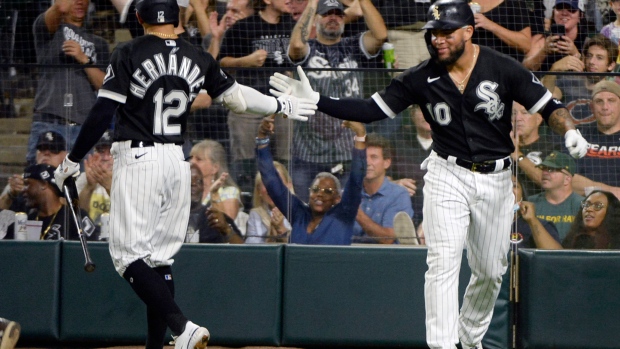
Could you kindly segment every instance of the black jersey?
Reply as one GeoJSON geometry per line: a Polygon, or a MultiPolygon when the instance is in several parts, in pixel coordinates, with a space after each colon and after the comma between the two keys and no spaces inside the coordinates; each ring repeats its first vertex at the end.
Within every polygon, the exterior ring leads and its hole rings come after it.
{"type": "Polygon", "coordinates": [[[479,57],[463,94],[460,93],[444,66],[430,60],[407,70],[393,80],[383,91],[376,93],[371,97],[388,116],[393,117],[412,104],[419,104],[425,118],[431,125],[433,136],[433,149],[438,152],[475,162],[499,159],[507,156],[513,152],[514,148],[510,133],[512,128],[511,117],[513,100],[525,106],[531,114],[537,112],[552,98],[551,94],[533,74],[512,58],[480,45],[479,57]]]}
{"type": "Polygon", "coordinates": [[[99,96],[108,98],[121,103],[116,113],[115,141],[131,140],[148,141],[160,143],[182,143],[191,104],[201,89],[206,90],[211,97],[215,98],[232,86],[235,81],[221,70],[218,63],[207,53],[197,49],[183,39],[163,39],[149,34],[118,46],[112,55],[99,96]]]}

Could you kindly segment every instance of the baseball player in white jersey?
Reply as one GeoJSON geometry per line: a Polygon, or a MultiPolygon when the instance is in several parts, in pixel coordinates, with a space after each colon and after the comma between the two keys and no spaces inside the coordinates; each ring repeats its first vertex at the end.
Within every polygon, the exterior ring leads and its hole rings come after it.
{"type": "Polygon", "coordinates": [[[431,124],[433,136],[433,152],[421,165],[427,168],[424,190],[424,228],[428,249],[427,263],[429,268],[425,276],[426,338],[430,348],[454,349],[459,340],[463,348],[481,348],[481,342],[491,320],[493,309],[507,265],[507,256],[514,201],[512,191],[510,154],[515,150],[511,138],[511,108],[513,100],[525,106],[531,113],[540,112],[552,129],[565,137],[565,144],[573,157],[584,157],[588,143],[573,126],[567,110],[542,85],[534,75],[513,59],[488,48],[472,44],[471,39],[475,26],[473,12],[464,0],[440,0],[431,5],[428,16],[426,39],[431,58],[399,75],[382,91],[365,100],[353,99],[333,99],[322,96],[312,90],[302,70],[298,68],[301,82],[276,73],[271,79],[272,93],[279,95],[285,92],[316,101],[320,111],[347,120],[369,122],[395,116],[411,104],[421,105],[425,120],[431,124]],[[464,243],[472,273],[459,314],[458,303],[458,278],[464,243]]]}
{"type": "Polygon", "coordinates": [[[188,223],[190,204],[190,164],[185,161],[181,146],[191,105],[200,91],[206,90],[213,99],[240,113],[249,112],[264,115],[283,112],[292,119],[303,120],[314,113],[315,104],[292,96],[274,98],[237,83],[221,70],[216,61],[208,54],[195,48],[175,34],[174,29],[179,20],[179,9],[176,0],[137,0],[136,5],[138,21],[143,25],[146,35],[118,46],[114,52],[96,103],[83,126],[73,149],[56,171],[55,176],[60,187],[68,176],[78,176],[80,161],[108,128],[114,115],[116,123],[111,151],[114,160],[111,199],[109,249],[115,268],[128,282],[147,307],[148,334],[146,348],[162,349],[167,326],[176,335],[175,348],[205,348],[210,335],[208,330],[193,323],[184,316],[174,300],[174,287],[171,268],[172,258],[182,246],[188,223]]]}

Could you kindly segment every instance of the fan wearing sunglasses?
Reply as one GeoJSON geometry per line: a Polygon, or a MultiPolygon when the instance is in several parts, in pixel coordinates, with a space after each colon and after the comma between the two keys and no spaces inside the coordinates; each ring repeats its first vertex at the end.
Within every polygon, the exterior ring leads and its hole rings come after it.
{"type": "Polygon", "coordinates": [[[291,223],[292,229],[289,243],[325,245],[350,245],[353,228],[358,208],[360,204],[363,179],[366,173],[366,131],[364,125],[358,122],[344,121],[342,126],[351,129],[355,134],[355,143],[352,151],[351,174],[343,191],[338,179],[330,173],[322,172],[316,175],[309,189],[309,200],[307,204],[302,201],[289,190],[283,182],[273,164],[273,160],[269,146],[269,137],[274,131],[274,117],[270,116],[263,119],[258,131],[258,135],[256,139],[256,148],[258,167],[262,177],[263,183],[276,206],[291,223]]]}

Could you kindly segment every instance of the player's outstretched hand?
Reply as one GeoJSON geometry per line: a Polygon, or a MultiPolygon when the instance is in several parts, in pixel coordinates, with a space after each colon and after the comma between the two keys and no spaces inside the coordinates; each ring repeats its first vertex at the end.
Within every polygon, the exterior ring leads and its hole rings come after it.
{"type": "Polygon", "coordinates": [[[564,136],[565,140],[565,145],[569,152],[572,157],[577,159],[584,157],[587,151],[588,143],[578,130],[574,129],[566,132],[564,136]]]}
{"type": "Polygon", "coordinates": [[[269,84],[275,89],[270,89],[270,91],[274,96],[279,97],[283,95],[289,94],[299,98],[309,99],[312,103],[317,104],[320,97],[319,93],[313,90],[301,66],[298,66],[297,69],[300,79],[299,81],[277,72],[271,77],[269,84]]]}
{"type": "Polygon", "coordinates": [[[55,182],[62,193],[63,191],[63,184],[66,178],[71,176],[76,177],[79,175],[80,171],[79,163],[76,163],[70,160],[67,155],[61,164],[57,168],[54,173],[55,182]]]}
{"type": "Polygon", "coordinates": [[[316,103],[308,99],[304,98],[298,98],[294,96],[290,95],[282,95],[276,98],[280,104],[280,113],[282,113],[293,120],[302,121],[307,121],[309,116],[314,115],[317,108],[316,103]]]}

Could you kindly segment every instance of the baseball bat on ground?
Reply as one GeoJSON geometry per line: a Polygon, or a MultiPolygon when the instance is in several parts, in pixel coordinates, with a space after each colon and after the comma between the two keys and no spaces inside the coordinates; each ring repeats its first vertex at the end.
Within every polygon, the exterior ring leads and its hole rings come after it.
{"type": "Polygon", "coordinates": [[[89,252],[85,235],[82,228],[82,218],[79,209],[79,197],[74,177],[67,177],[63,184],[63,192],[77,228],[79,237],[85,260],[84,268],[86,272],[93,272],[95,269],[95,265],[91,259],[89,252]]]}

